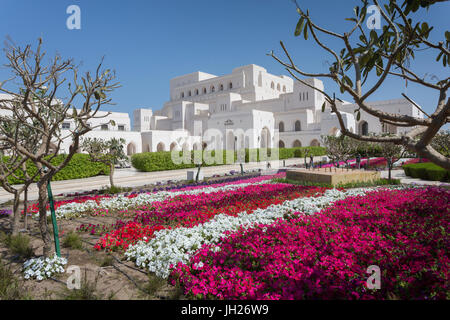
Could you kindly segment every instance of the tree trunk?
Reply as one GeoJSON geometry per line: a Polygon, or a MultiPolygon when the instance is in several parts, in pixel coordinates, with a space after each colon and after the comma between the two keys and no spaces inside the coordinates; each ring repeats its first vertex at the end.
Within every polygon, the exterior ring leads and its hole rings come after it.
{"type": "Polygon", "coordinates": [[[109,174],[110,181],[110,185],[112,189],[114,186],[113,175],[114,177],[114,164],[112,163],[110,163],[110,176],[109,174]]]}
{"type": "Polygon", "coordinates": [[[196,176],[196,182],[198,182],[199,178],[200,171],[201,169],[201,165],[199,165],[198,168],[196,176]]]}
{"type": "Polygon", "coordinates": [[[47,212],[46,208],[48,200],[47,191],[47,181],[43,181],[38,183],[39,197],[39,226],[42,239],[44,243],[44,256],[49,257],[51,252],[51,245],[52,243],[50,235],[48,231],[47,220],[47,212]]]}
{"type": "Polygon", "coordinates": [[[26,187],[24,191],[24,224],[24,229],[27,230],[28,230],[28,218],[27,214],[28,196],[28,187],[26,187]]]}
{"type": "Polygon", "coordinates": [[[19,233],[20,215],[19,205],[20,201],[20,194],[17,190],[14,194],[13,207],[13,214],[12,231],[12,235],[16,235],[19,233]]]}

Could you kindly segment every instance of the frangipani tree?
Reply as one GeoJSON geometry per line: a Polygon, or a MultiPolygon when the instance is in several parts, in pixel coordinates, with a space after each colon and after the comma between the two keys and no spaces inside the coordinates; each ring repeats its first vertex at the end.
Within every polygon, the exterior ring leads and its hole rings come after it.
{"type": "Polygon", "coordinates": [[[83,151],[87,152],[90,156],[91,161],[103,163],[109,166],[110,172],[109,171],[110,185],[112,187],[114,187],[114,182],[113,180],[115,165],[119,163],[120,160],[124,160],[128,159],[124,151],[125,140],[122,138],[118,139],[112,138],[109,140],[105,140],[97,138],[87,138],[82,141],[81,146],[83,151]]]}
{"type": "MultiPolygon", "coordinates": [[[[0,144],[0,185],[8,192],[14,195],[13,204],[13,217],[11,229],[14,236],[19,233],[20,214],[20,210],[19,206],[21,194],[24,193],[24,229],[27,229],[27,214],[26,210],[27,204],[27,192],[29,187],[37,177],[38,173],[30,175],[27,170],[27,162],[29,158],[21,156],[14,147],[8,143],[4,142],[0,144]],[[17,181],[21,183],[18,185],[13,184],[12,181],[17,181]]],[[[16,141],[27,149],[35,152],[38,144],[37,137],[30,128],[19,122],[0,121],[0,135],[3,134],[7,136],[14,136],[16,141]]],[[[0,120],[3,118],[0,115],[0,120]]]]}
{"type": "Polygon", "coordinates": [[[70,161],[80,146],[80,138],[95,127],[90,125],[90,119],[106,117],[110,114],[99,115],[98,112],[102,105],[111,104],[111,99],[106,96],[120,85],[115,82],[115,74],[107,70],[102,70],[103,61],[99,64],[94,73],[86,72],[83,76],[79,76],[78,68],[71,59],[64,60],[58,55],[45,61],[46,54],[42,47],[42,39],[39,39],[38,44],[34,51],[29,44],[23,48],[11,42],[7,44],[5,50],[7,62],[6,67],[11,73],[11,78],[0,83],[0,93],[6,94],[6,98],[0,99],[1,123],[11,127],[25,126],[32,131],[36,143],[32,148],[20,142],[14,130],[0,132],[0,143],[11,148],[10,153],[24,159],[30,159],[36,166],[38,171],[37,178],[39,197],[39,225],[44,244],[44,255],[49,255],[51,250],[51,240],[48,232],[46,216],[47,212],[46,208],[48,200],[46,187],[53,175],[65,167],[70,161]],[[57,165],[53,164],[52,160],[62,149],[63,143],[68,143],[70,147],[63,161],[57,165]],[[74,129],[66,131],[61,129],[64,121],[69,121],[74,124],[74,129]]]}
{"type": "Polygon", "coordinates": [[[450,170],[450,158],[436,151],[430,143],[438,131],[450,121],[450,99],[446,96],[450,85],[450,78],[427,80],[425,76],[421,76],[412,68],[416,52],[427,49],[436,53],[436,60],[429,63],[441,63],[445,69],[450,62],[450,32],[446,31],[441,41],[430,41],[430,35],[433,28],[425,19],[414,20],[409,17],[410,13],[447,0],[405,0],[401,6],[394,0],[389,0],[384,6],[377,0],[373,0],[373,4],[380,13],[386,24],[378,34],[375,30],[368,31],[363,25],[368,17],[369,0],[361,0],[362,6],[354,8],[354,15],[346,20],[352,24],[347,32],[341,33],[316,24],[311,17],[309,11],[302,8],[295,1],[300,18],[295,31],[296,36],[302,35],[306,41],[312,36],[313,41],[334,59],[329,68],[323,72],[308,72],[296,65],[283,42],[281,46],[286,56],[286,60],[282,60],[272,52],[270,56],[283,65],[294,78],[305,85],[323,94],[325,101],[321,109],[329,108],[337,116],[342,134],[358,140],[381,143],[392,143],[403,147],[445,168],[450,170]],[[391,77],[400,79],[436,91],[437,102],[433,112],[427,113],[415,103],[412,97],[403,94],[405,98],[423,112],[424,117],[388,112],[373,107],[366,102],[374,93],[380,91],[386,80],[391,77]],[[301,79],[300,76],[322,78],[331,80],[337,84],[342,93],[348,93],[357,105],[355,112],[358,122],[362,111],[377,118],[383,123],[410,129],[407,134],[397,134],[389,136],[372,136],[355,133],[346,128],[341,111],[341,104],[334,94],[328,93],[301,79]],[[322,36],[330,38],[341,44],[339,49],[334,48],[323,41],[322,36]],[[368,78],[375,79],[373,85],[366,82],[368,78]]]}
{"type": "Polygon", "coordinates": [[[346,163],[356,155],[358,147],[358,141],[354,139],[342,135],[335,137],[337,136],[328,135],[330,136],[322,136],[322,141],[326,149],[326,153],[332,161],[338,168],[341,161],[346,163]]]}

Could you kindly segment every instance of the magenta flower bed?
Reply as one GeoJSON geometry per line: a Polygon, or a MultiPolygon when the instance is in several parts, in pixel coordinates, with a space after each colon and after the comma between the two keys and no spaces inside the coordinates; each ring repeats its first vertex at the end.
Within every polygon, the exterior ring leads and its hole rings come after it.
{"type": "Polygon", "coordinates": [[[310,216],[301,215],[289,221],[280,220],[269,226],[264,225],[230,234],[223,241],[218,252],[209,246],[202,247],[188,265],[178,264],[170,276],[170,283],[179,283],[190,298],[239,299],[448,299],[450,290],[449,283],[449,273],[450,191],[438,188],[395,190],[384,190],[340,201],[316,215],[310,216]],[[380,266],[381,273],[381,290],[367,289],[367,268],[372,265],[380,266]]]}

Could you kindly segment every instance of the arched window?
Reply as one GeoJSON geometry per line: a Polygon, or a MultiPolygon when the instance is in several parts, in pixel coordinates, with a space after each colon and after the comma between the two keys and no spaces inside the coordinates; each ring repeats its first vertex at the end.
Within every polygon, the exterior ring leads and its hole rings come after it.
{"type": "Polygon", "coordinates": [[[278,127],[279,131],[280,132],[284,132],[285,131],[284,122],[280,122],[278,127]]]}
{"type": "Polygon", "coordinates": [[[310,146],[320,146],[320,144],[318,140],[317,139],[313,139],[310,144],[310,146]]]}
{"type": "Polygon", "coordinates": [[[195,91],[195,95],[199,95],[199,90],[197,88],[195,91]]]}
{"type": "Polygon", "coordinates": [[[271,84],[271,89],[275,89],[275,85],[273,81],[271,84]]]}
{"type": "Polygon", "coordinates": [[[278,147],[281,148],[285,148],[285,143],[281,140],[279,140],[278,147]]]}
{"type": "Polygon", "coordinates": [[[224,89],[224,88],[223,84],[220,84],[219,89],[221,91],[225,90],[224,89]]]}
{"type": "Polygon", "coordinates": [[[192,95],[191,91],[189,91],[188,94],[189,97],[193,96],[192,95]]]}
{"type": "Polygon", "coordinates": [[[233,88],[233,84],[231,81],[229,84],[229,89],[232,89],[233,88]]]}
{"type": "Polygon", "coordinates": [[[211,92],[215,92],[215,87],[213,86],[211,86],[211,92]]]}
{"type": "Polygon", "coordinates": [[[203,94],[206,94],[207,92],[207,90],[204,86],[203,90],[203,94]]]}
{"type": "Polygon", "coordinates": [[[299,101],[302,101],[302,93],[299,93],[299,101]]]}
{"type": "Polygon", "coordinates": [[[301,131],[301,123],[298,119],[295,123],[294,130],[297,131],[301,131]]]}
{"type": "Polygon", "coordinates": [[[181,98],[184,98],[185,96],[184,92],[181,93],[181,98]]]}
{"type": "Polygon", "coordinates": [[[296,148],[303,146],[302,145],[300,141],[299,140],[295,140],[293,143],[293,147],[296,148]]]}
{"type": "Polygon", "coordinates": [[[281,88],[279,83],[277,86],[277,90],[280,91],[281,91],[281,88]]]}
{"type": "Polygon", "coordinates": [[[283,92],[286,92],[286,86],[283,86],[283,92]]]}
{"type": "Polygon", "coordinates": [[[359,128],[359,133],[362,135],[368,135],[369,131],[368,123],[366,121],[362,121],[361,123],[360,121],[359,128]]]}

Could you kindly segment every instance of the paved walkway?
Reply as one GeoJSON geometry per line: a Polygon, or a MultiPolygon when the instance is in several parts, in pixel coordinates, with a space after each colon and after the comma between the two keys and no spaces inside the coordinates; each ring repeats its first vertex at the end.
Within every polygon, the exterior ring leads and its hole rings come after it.
{"type": "MultiPolygon", "coordinates": [[[[167,171],[153,172],[140,172],[133,168],[126,169],[116,169],[114,175],[114,182],[116,186],[125,187],[138,187],[159,182],[165,182],[169,180],[187,180],[187,171],[197,169],[184,169],[167,171]]],[[[65,193],[70,193],[88,191],[98,189],[109,186],[109,176],[98,176],[87,178],[52,182],[52,189],[54,195],[65,193]]],[[[204,177],[210,177],[218,174],[222,175],[233,170],[240,173],[240,167],[238,163],[233,165],[226,165],[210,167],[204,167],[201,169],[204,177]]],[[[304,164],[304,158],[295,158],[279,161],[271,161],[271,166],[274,170],[284,165],[289,166],[296,164],[304,164]]],[[[260,169],[266,170],[267,162],[261,162],[257,163],[248,163],[244,164],[244,170],[248,171],[260,169]]],[[[28,195],[28,199],[32,201],[38,199],[38,192],[36,184],[30,186],[28,195]]],[[[0,204],[13,199],[12,195],[0,188],[0,204]]],[[[315,157],[314,161],[320,161],[323,157],[315,157]]]]}

